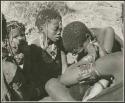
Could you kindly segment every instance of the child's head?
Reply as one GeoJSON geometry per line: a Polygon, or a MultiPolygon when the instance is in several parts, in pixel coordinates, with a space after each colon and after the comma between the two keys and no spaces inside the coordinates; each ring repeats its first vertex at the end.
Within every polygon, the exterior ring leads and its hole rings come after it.
{"type": "Polygon", "coordinates": [[[81,22],[77,21],[75,21],[67,25],[64,29],[62,37],[63,40],[63,44],[66,52],[70,52],[74,54],[80,53],[81,51],[85,50],[86,47],[89,42],[89,40],[92,40],[93,39],[91,33],[87,27],[86,26],[86,25],[81,22]]]}
{"type": "Polygon", "coordinates": [[[23,57],[22,54],[23,56],[22,52],[23,54],[27,46],[27,43],[25,33],[25,28],[24,24],[20,23],[17,21],[11,21],[7,23],[7,27],[8,35],[6,39],[6,43],[7,43],[6,47],[10,55],[11,53],[11,56],[14,56],[17,62],[20,63],[22,61],[23,57]]]}
{"type": "Polygon", "coordinates": [[[54,42],[58,41],[61,35],[62,26],[62,22],[61,18],[62,20],[60,13],[53,9],[45,9],[41,11],[40,11],[37,16],[36,21],[36,23],[35,23],[37,27],[39,30],[39,32],[41,32],[46,36],[47,36],[48,39],[54,42]]]}

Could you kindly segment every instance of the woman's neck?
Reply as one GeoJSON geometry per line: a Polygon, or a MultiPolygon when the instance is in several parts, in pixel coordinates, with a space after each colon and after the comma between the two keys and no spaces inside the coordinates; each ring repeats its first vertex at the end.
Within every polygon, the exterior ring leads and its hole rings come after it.
{"type": "Polygon", "coordinates": [[[40,35],[40,37],[39,41],[40,39],[39,43],[41,47],[41,48],[46,49],[48,46],[53,44],[53,40],[52,42],[48,37],[47,39],[46,34],[43,33],[41,37],[40,35]]]}

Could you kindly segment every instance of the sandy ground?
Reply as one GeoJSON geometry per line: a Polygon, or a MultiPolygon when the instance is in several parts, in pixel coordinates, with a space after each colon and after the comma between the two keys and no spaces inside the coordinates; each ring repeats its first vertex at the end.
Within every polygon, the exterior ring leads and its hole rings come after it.
{"type": "MultiPolygon", "coordinates": [[[[51,6],[55,4],[55,8],[59,10],[61,12],[63,20],[63,26],[64,26],[73,21],[77,20],[81,21],[87,25],[89,27],[101,27],[112,26],[115,30],[115,31],[122,40],[123,40],[122,25],[122,18],[121,20],[122,14],[122,8],[121,3],[122,5],[123,1],[78,1],[80,2],[74,1],[70,1],[66,2],[54,2],[51,6]],[[72,9],[72,13],[71,11],[72,9]]],[[[2,1],[2,6],[1,4],[2,11],[6,17],[7,21],[16,20],[17,20],[24,23],[26,26],[26,32],[29,33],[29,29],[34,27],[35,20],[35,16],[33,15],[36,15],[38,11],[44,7],[46,7],[51,3],[49,2],[42,2],[44,1],[38,2],[32,2],[34,1],[26,2],[16,2],[2,1]]],[[[37,30],[32,30],[31,35],[27,37],[30,45],[31,41],[38,35],[37,30]]]]}

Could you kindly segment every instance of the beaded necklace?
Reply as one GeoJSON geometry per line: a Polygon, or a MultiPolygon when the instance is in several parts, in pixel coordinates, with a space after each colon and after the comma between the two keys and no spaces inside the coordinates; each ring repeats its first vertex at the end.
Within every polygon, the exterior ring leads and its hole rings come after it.
{"type": "Polygon", "coordinates": [[[47,44],[47,38],[44,43],[43,36],[42,34],[40,37],[40,47],[47,51],[47,53],[53,58],[51,59],[55,59],[57,55],[57,47],[54,43],[50,45],[47,44]]]}

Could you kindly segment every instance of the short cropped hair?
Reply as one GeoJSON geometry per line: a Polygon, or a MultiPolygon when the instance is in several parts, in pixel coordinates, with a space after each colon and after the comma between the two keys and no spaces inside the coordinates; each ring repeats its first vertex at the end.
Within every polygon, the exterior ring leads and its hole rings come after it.
{"type": "Polygon", "coordinates": [[[36,20],[35,24],[40,31],[41,27],[42,26],[46,23],[49,22],[54,19],[60,19],[61,20],[62,19],[60,14],[57,10],[51,9],[45,9],[41,11],[40,11],[37,16],[36,19],[36,20]]]}
{"type": "Polygon", "coordinates": [[[91,34],[89,30],[85,24],[79,21],[74,21],[70,23],[65,27],[64,28],[62,37],[63,41],[63,45],[66,52],[71,52],[74,50],[72,49],[77,49],[77,48],[82,46],[84,42],[88,39],[88,35],[86,34],[89,34],[89,36],[92,40],[92,38],[91,34]]]}

